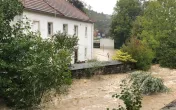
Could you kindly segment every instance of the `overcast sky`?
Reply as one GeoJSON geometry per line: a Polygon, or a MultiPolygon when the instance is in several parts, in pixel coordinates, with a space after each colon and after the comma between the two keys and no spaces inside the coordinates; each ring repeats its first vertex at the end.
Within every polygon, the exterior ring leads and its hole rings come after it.
{"type": "Polygon", "coordinates": [[[93,8],[91,9],[98,12],[102,12],[106,14],[112,14],[113,13],[113,9],[115,5],[117,0],[81,0],[83,1],[88,5],[89,5],[93,8]]]}

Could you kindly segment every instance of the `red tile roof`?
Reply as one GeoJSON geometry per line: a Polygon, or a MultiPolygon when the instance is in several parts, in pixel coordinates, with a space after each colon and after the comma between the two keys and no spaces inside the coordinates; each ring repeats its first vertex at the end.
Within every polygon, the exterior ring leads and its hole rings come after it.
{"type": "Polygon", "coordinates": [[[28,10],[37,11],[46,13],[51,14],[55,14],[57,16],[64,17],[69,19],[73,19],[87,22],[93,22],[86,14],[81,11],[65,0],[23,0],[23,5],[27,11],[28,10]]]}

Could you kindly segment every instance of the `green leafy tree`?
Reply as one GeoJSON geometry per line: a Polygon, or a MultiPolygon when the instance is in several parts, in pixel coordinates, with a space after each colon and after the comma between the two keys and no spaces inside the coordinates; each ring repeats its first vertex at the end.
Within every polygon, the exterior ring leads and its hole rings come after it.
{"type": "Polygon", "coordinates": [[[16,15],[18,15],[22,13],[23,7],[21,3],[17,0],[0,0],[0,45],[4,45],[2,44],[5,43],[10,40],[11,33],[12,27],[11,29],[10,23],[16,15]]]}
{"type": "MultiPolygon", "coordinates": [[[[125,107],[120,105],[119,105],[117,109],[112,109],[115,110],[140,110],[140,109],[142,106],[142,93],[140,87],[137,83],[132,84],[128,81],[126,80],[122,80],[122,84],[120,86],[121,90],[122,89],[120,94],[114,94],[113,97],[116,98],[123,100],[123,101],[125,105],[125,107]]],[[[111,109],[106,109],[109,110],[111,109]]]]}
{"type": "Polygon", "coordinates": [[[176,32],[173,32],[173,34],[172,32],[168,38],[161,39],[160,44],[160,45],[157,49],[157,57],[159,61],[159,64],[164,67],[166,67],[175,68],[176,70],[176,32]]]}
{"type": "Polygon", "coordinates": [[[111,37],[115,40],[116,46],[115,44],[116,48],[120,48],[131,35],[131,31],[134,20],[135,22],[136,17],[140,15],[142,8],[141,10],[142,6],[141,8],[141,2],[138,0],[121,0],[117,1],[116,7],[114,9],[114,14],[112,16],[111,30],[110,28],[111,37]]]}
{"type": "Polygon", "coordinates": [[[137,72],[134,72],[129,75],[130,81],[133,85],[137,84],[139,85],[141,90],[143,94],[152,94],[164,92],[168,92],[168,89],[164,84],[163,80],[161,78],[157,78],[151,75],[151,73],[147,72],[139,71],[135,71],[137,72]]]}
{"type": "Polygon", "coordinates": [[[71,60],[71,56],[73,52],[74,48],[77,44],[78,40],[76,36],[69,36],[61,33],[57,33],[53,35],[51,39],[47,39],[43,40],[39,34],[37,33],[30,32],[30,27],[29,23],[23,23],[21,20],[12,26],[10,25],[15,16],[19,14],[23,11],[23,7],[19,0],[1,0],[0,3],[0,46],[0,95],[5,101],[7,105],[16,109],[32,109],[40,103],[44,93],[49,91],[52,89],[58,90],[63,85],[71,83],[71,75],[69,67],[71,60]]]}
{"type": "MultiPolygon", "coordinates": [[[[167,39],[171,34],[172,33],[176,31],[176,26],[175,28],[176,22],[176,18],[175,20],[176,14],[176,1],[174,0],[154,0],[156,1],[152,1],[148,2],[146,7],[145,8],[143,15],[138,17],[135,22],[134,25],[132,32],[133,36],[137,36],[138,38],[142,40],[142,42],[146,43],[153,49],[154,53],[161,50],[157,49],[160,47],[161,39],[167,39]]],[[[157,55],[156,58],[158,57],[157,55]]]]}
{"type": "Polygon", "coordinates": [[[69,2],[73,5],[80,10],[85,13],[84,7],[85,9],[83,2],[79,0],[68,0],[68,2],[69,2]]]}
{"type": "Polygon", "coordinates": [[[126,40],[128,41],[124,44],[126,45],[123,45],[121,49],[123,52],[127,52],[130,56],[131,55],[132,58],[137,61],[136,63],[136,67],[139,69],[146,70],[150,69],[151,65],[152,65],[152,61],[154,57],[154,53],[153,52],[146,43],[144,43],[140,40],[134,37],[131,37],[130,40],[126,40]]]}

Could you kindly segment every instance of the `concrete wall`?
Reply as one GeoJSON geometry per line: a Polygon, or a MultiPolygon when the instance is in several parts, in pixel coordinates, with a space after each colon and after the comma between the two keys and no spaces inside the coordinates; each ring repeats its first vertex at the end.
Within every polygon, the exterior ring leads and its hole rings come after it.
{"type": "MultiPolygon", "coordinates": [[[[41,34],[42,38],[47,39],[45,38],[49,38],[48,33],[48,22],[52,22],[53,26],[53,33],[59,32],[57,31],[63,32],[63,24],[68,24],[68,34],[70,35],[74,35],[74,27],[75,25],[78,26],[78,36],[79,40],[78,45],[78,61],[84,61],[90,59],[92,59],[93,45],[93,35],[94,25],[93,23],[89,23],[78,21],[66,19],[53,16],[39,13],[32,12],[26,11],[24,11],[23,16],[23,17],[27,17],[30,20],[31,24],[35,21],[39,22],[39,31],[41,34]],[[87,26],[87,38],[85,34],[85,29],[87,26]],[[87,50],[87,54],[85,57],[85,50],[87,50]],[[88,49],[85,49],[86,48],[88,49]]],[[[36,27],[36,26],[32,26],[32,28],[37,28],[36,27]]],[[[72,64],[74,61],[74,57],[73,55],[73,59],[72,64]]],[[[35,29],[31,29],[33,30],[35,29]]]]}
{"type": "Polygon", "coordinates": [[[104,38],[100,39],[100,48],[110,49],[114,49],[114,40],[113,40],[109,38],[104,38]]]}

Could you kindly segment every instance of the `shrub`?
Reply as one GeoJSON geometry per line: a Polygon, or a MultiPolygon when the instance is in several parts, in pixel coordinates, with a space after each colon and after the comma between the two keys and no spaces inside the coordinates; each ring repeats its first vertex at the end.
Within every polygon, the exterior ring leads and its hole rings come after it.
{"type": "Polygon", "coordinates": [[[167,38],[162,39],[160,45],[160,46],[157,50],[157,56],[159,57],[157,57],[161,66],[165,67],[176,68],[176,40],[175,36],[176,38],[175,34],[176,32],[173,33],[167,38]]]}
{"type": "Polygon", "coordinates": [[[136,71],[138,72],[134,72],[130,74],[130,80],[132,83],[132,84],[136,85],[137,83],[140,87],[140,90],[141,88],[143,94],[151,94],[155,93],[164,92],[168,91],[168,88],[163,84],[163,80],[159,78],[153,77],[151,74],[151,73],[140,71],[136,71]]]}
{"type": "Polygon", "coordinates": [[[89,62],[89,65],[91,65],[91,68],[90,68],[85,69],[84,73],[85,71],[85,75],[88,79],[89,78],[94,75],[98,72],[100,72],[101,69],[103,69],[103,67],[101,67],[101,62],[99,61],[92,61],[94,62],[89,62]]]}
{"type": "Polygon", "coordinates": [[[97,62],[99,61],[95,58],[95,59],[88,60],[85,62],[90,63],[97,62]]]}
{"type": "MultiPolygon", "coordinates": [[[[71,84],[71,75],[68,66],[70,64],[71,58],[72,53],[77,43],[77,37],[73,36],[68,36],[64,34],[60,33],[55,34],[51,39],[47,39],[43,40],[37,33],[29,32],[27,26],[18,22],[16,25],[14,25],[11,31],[11,36],[7,36],[10,38],[4,43],[1,39],[1,44],[0,57],[0,96],[3,97],[8,106],[13,107],[17,109],[32,109],[32,107],[35,107],[40,103],[44,93],[53,89],[59,89],[63,85],[67,84],[71,84]]],[[[1,36],[5,39],[6,36],[1,36]]]]}
{"type": "Polygon", "coordinates": [[[128,41],[127,41],[125,45],[123,45],[123,48],[122,46],[121,51],[126,52],[130,55],[133,56],[131,57],[137,61],[136,66],[138,69],[147,70],[151,67],[152,61],[154,57],[154,55],[152,51],[147,45],[143,43],[139,40],[133,37],[128,41]]]}
{"type": "MultiPolygon", "coordinates": [[[[142,108],[142,102],[141,104],[142,98],[142,96],[140,88],[138,84],[136,83],[131,85],[128,81],[127,83],[127,80],[123,80],[121,85],[120,86],[121,90],[122,88],[120,95],[118,94],[113,95],[114,98],[118,98],[122,100],[123,100],[124,103],[126,107],[124,107],[120,105],[119,106],[117,109],[112,109],[115,110],[140,110],[141,106],[142,108]]],[[[107,110],[109,110],[108,108],[107,110]]]]}
{"type": "Polygon", "coordinates": [[[126,63],[130,62],[134,62],[132,63],[137,62],[137,61],[132,58],[131,55],[130,55],[126,52],[121,52],[123,51],[119,50],[117,51],[116,52],[112,59],[115,60],[117,60],[123,62],[128,62],[126,63]]]}

